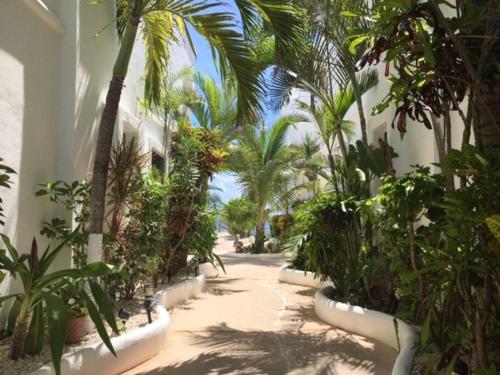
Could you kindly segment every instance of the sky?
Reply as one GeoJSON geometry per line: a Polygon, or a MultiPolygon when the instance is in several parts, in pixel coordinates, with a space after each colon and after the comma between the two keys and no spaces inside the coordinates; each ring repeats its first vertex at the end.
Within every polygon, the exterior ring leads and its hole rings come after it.
{"type": "MultiPolygon", "coordinates": [[[[200,35],[193,31],[192,36],[193,42],[196,48],[196,54],[195,69],[213,77],[218,80],[219,74],[212,60],[212,55],[209,47],[205,40],[200,35]]],[[[231,199],[240,197],[242,194],[242,190],[238,184],[236,175],[229,173],[219,173],[214,178],[210,185],[214,187],[213,193],[219,196],[224,203],[231,199]]],[[[277,115],[271,111],[267,111],[265,114],[266,123],[270,123],[275,119],[277,115]]],[[[234,5],[231,1],[230,7],[237,12],[234,5]]]]}

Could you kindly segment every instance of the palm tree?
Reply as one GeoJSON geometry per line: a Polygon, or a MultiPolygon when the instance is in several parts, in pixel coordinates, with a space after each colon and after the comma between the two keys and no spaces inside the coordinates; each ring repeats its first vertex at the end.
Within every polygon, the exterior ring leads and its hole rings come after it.
{"type": "Polygon", "coordinates": [[[200,126],[206,128],[213,130],[220,130],[227,141],[233,140],[236,135],[237,128],[236,124],[237,116],[237,99],[235,87],[231,80],[227,79],[219,86],[213,78],[202,73],[196,73],[194,77],[194,81],[196,88],[196,93],[195,100],[188,104],[191,111],[200,126]]]}
{"type": "Polygon", "coordinates": [[[318,139],[312,136],[308,133],[300,144],[291,146],[295,159],[293,163],[293,167],[301,171],[312,186],[312,195],[316,194],[317,188],[317,182],[318,178],[322,172],[324,165],[324,159],[321,153],[321,145],[318,139]]]}
{"type": "MultiPolygon", "coordinates": [[[[308,85],[309,90],[320,100],[320,104],[299,102],[297,103],[299,108],[309,113],[312,121],[318,130],[318,134],[326,147],[330,170],[333,178],[335,178],[336,163],[335,160],[335,143],[337,142],[344,161],[347,159],[347,147],[345,141],[348,141],[354,137],[355,133],[354,123],[345,119],[349,110],[356,102],[356,94],[353,85],[349,84],[345,89],[339,88],[339,90],[330,94],[329,88],[316,88],[308,85]]],[[[357,80],[360,86],[361,92],[363,94],[373,87],[377,82],[377,76],[375,71],[371,70],[358,75],[357,80]]]]}
{"type": "Polygon", "coordinates": [[[285,141],[286,134],[289,127],[305,120],[301,116],[293,115],[286,115],[278,118],[268,130],[264,125],[260,129],[253,127],[245,127],[238,143],[228,160],[228,169],[238,174],[238,182],[242,185],[247,196],[256,206],[256,225],[255,244],[257,251],[262,251],[265,237],[265,222],[267,214],[266,209],[268,205],[276,202],[281,196],[285,170],[289,167],[291,153],[285,141]]]}
{"type": "MultiPolygon", "coordinates": [[[[118,25],[121,41],[100,122],[94,163],[91,196],[91,216],[89,248],[89,257],[94,258],[101,248],[105,208],[105,200],[109,165],[115,124],[122,90],[136,38],[140,30],[145,46],[146,61],[145,84],[145,100],[147,104],[159,106],[162,93],[164,76],[168,65],[169,43],[180,41],[179,35],[184,36],[191,42],[188,25],[201,34],[211,46],[214,58],[217,62],[223,77],[234,76],[238,100],[237,108],[240,115],[250,117],[261,110],[262,84],[259,80],[259,72],[252,63],[252,54],[246,43],[244,34],[239,31],[236,15],[217,8],[223,1],[193,0],[116,0],[118,25]]],[[[287,0],[236,0],[244,28],[258,22],[264,22],[270,25],[276,37],[277,49],[293,46],[297,33],[296,8],[287,0]]]]}

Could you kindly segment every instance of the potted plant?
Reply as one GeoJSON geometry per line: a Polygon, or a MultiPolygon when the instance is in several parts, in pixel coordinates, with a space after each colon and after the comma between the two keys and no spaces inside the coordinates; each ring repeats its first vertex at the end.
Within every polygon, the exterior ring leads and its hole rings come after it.
{"type": "Polygon", "coordinates": [[[114,349],[104,324],[105,321],[118,335],[118,329],[114,315],[111,301],[99,285],[98,278],[102,277],[112,270],[109,266],[101,262],[90,263],[81,269],[65,269],[52,272],[49,270],[57,256],[65,247],[71,239],[74,233],[54,248],[49,247],[39,256],[37,244],[34,238],[32,245],[31,252],[27,254],[20,253],[12,244],[7,236],[0,234],[6,249],[0,248],[0,271],[6,270],[13,278],[19,278],[22,285],[21,291],[5,296],[0,296],[0,304],[12,299],[13,301],[9,315],[15,317],[11,333],[10,358],[16,360],[24,357],[24,353],[33,354],[39,354],[43,347],[45,335],[45,317],[46,317],[53,364],[57,375],[61,373],[60,363],[64,348],[64,343],[68,321],[68,309],[61,297],[61,292],[74,282],[82,286],[78,289],[78,300],[84,304],[104,344],[115,355],[114,349]]]}
{"type": "Polygon", "coordinates": [[[81,292],[83,281],[82,279],[75,279],[73,280],[68,280],[67,286],[60,291],[61,298],[64,302],[68,309],[68,322],[65,339],[65,344],[76,344],[81,342],[91,329],[91,325],[89,315],[84,301],[83,301],[78,297],[81,292]]]}

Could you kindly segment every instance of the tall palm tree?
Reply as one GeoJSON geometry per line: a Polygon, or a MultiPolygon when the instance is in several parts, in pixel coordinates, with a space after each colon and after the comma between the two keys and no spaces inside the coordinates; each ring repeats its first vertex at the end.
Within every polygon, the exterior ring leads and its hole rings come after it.
{"type": "Polygon", "coordinates": [[[268,205],[273,203],[281,196],[285,170],[289,167],[290,159],[290,151],[285,140],[286,134],[289,127],[303,121],[302,116],[292,115],[286,115],[278,118],[268,130],[264,125],[261,129],[254,127],[246,127],[243,131],[239,141],[228,160],[228,169],[236,173],[238,177],[238,181],[242,186],[247,196],[256,206],[256,227],[255,244],[260,252],[264,244],[265,232],[265,224],[268,205]]]}
{"type": "MultiPolygon", "coordinates": [[[[188,24],[206,39],[212,48],[213,55],[224,77],[233,76],[235,80],[238,99],[238,110],[240,115],[250,117],[261,110],[262,84],[259,80],[259,73],[252,63],[252,54],[245,41],[245,36],[239,29],[237,15],[218,8],[224,2],[203,0],[116,0],[118,25],[121,41],[100,122],[94,163],[91,196],[91,216],[89,248],[89,257],[94,259],[101,249],[105,207],[105,201],[108,173],[115,123],[124,82],[137,35],[141,33],[145,46],[146,61],[145,86],[145,102],[159,105],[163,87],[163,78],[168,65],[169,43],[179,41],[183,35],[191,42],[188,24]]],[[[264,22],[270,25],[276,37],[277,47],[281,49],[293,46],[299,21],[295,15],[297,11],[290,0],[235,0],[244,26],[258,22],[264,22]]]]}

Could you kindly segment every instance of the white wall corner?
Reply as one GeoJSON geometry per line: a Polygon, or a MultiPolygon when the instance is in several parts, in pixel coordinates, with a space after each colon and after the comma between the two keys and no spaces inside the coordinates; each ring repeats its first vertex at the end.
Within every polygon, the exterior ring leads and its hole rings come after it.
{"type": "Polygon", "coordinates": [[[60,34],[64,34],[65,30],[64,24],[61,21],[48,7],[42,0],[23,0],[26,5],[32,10],[44,21],[53,29],[60,34]]]}

